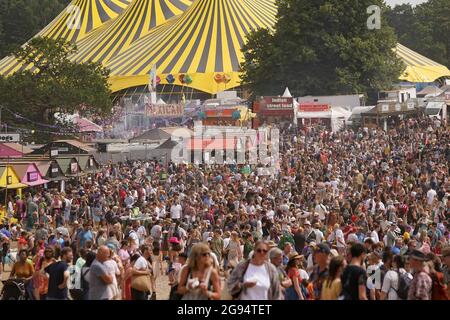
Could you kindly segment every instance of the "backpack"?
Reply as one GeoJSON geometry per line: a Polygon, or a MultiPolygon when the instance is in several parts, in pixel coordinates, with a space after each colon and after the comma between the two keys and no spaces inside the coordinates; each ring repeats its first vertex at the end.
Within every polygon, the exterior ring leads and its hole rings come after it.
{"type": "Polygon", "coordinates": [[[399,298],[403,300],[407,300],[408,296],[408,293],[412,280],[408,275],[407,273],[401,273],[397,271],[398,277],[398,288],[396,291],[399,298]]]}

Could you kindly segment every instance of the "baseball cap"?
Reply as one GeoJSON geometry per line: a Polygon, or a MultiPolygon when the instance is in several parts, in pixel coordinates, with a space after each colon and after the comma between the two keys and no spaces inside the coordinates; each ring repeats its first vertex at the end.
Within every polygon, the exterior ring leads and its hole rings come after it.
{"type": "Polygon", "coordinates": [[[315,246],[314,251],[317,253],[321,253],[330,254],[330,249],[328,245],[324,243],[320,243],[315,246]]]}

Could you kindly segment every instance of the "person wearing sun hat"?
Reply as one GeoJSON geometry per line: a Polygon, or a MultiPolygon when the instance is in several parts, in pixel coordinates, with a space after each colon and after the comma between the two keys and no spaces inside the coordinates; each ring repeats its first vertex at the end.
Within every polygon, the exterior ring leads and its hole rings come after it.
{"type": "Polygon", "coordinates": [[[412,250],[409,256],[410,267],[414,270],[414,277],[410,285],[408,293],[408,300],[431,300],[432,289],[432,285],[433,281],[429,275],[430,270],[426,263],[427,257],[422,251],[418,250],[412,250]]]}
{"type": "Polygon", "coordinates": [[[288,278],[292,281],[292,286],[287,288],[285,292],[285,300],[304,300],[305,298],[302,292],[301,286],[302,280],[299,269],[300,269],[303,256],[295,252],[291,252],[288,256],[288,261],[286,269],[287,274],[288,278]]]}

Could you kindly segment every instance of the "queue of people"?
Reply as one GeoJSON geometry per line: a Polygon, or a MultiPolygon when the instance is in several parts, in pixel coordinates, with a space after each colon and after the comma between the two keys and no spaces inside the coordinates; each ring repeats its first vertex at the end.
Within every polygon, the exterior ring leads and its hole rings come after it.
{"type": "Polygon", "coordinates": [[[377,129],[344,130],[333,133],[321,128],[282,128],[280,136],[280,160],[277,170],[268,175],[258,175],[259,164],[251,167],[234,164],[189,165],[169,163],[166,167],[157,161],[129,161],[125,163],[105,165],[100,172],[81,183],[68,184],[65,193],[54,190],[36,190],[8,204],[8,214],[18,220],[13,225],[6,220],[0,228],[3,268],[13,243],[17,245],[18,259],[13,265],[10,277],[23,279],[28,299],[156,300],[161,294],[156,285],[158,279],[167,276],[170,300],[238,299],[243,300],[446,300],[449,295],[450,244],[449,229],[450,216],[449,141],[450,134],[447,128],[427,118],[403,120],[399,126],[387,132],[377,129]]]}

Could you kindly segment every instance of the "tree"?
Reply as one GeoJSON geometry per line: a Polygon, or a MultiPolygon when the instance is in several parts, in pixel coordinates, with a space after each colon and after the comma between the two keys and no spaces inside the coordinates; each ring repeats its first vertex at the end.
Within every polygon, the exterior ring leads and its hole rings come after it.
{"type": "Polygon", "coordinates": [[[278,19],[273,32],[259,30],[251,34],[243,49],[245,61],[242,65],[243,83],[256,95],[279,94],[284,86],[288,86],[296,95],[315,94],[334,94],[367,93],[372,95],[374,91],[391,88],[393,82],[397,80],[404,67],[392,49],[396,46],[396,38],[392,29],[383,22],[380,30],[369,30],[367,26],[368,15],[367,8],[373,4],[384,5],[382,0],[320,0],[316,1],[302,0],[278,0],[278,19]]]}
{"type": "Polygon", "coordinates": [[[2,0],[0,3],[0,30],[4,30],[0,35],[0,57],[8,55],[17,47],[23,44],[40,31],[44,27],[55,17],[59,14],[71,0],[2,0]]]}
{"type": "MultiPolygon", "coordinates": [[[[6,78],[0,78],[0,100],[5,107],[38,123],[54,125],[54,113],[58,112],[71,114],[77,112],[81,115],[105,115],[109,113],[112,107],[111,94],[108,83],[109,72],[99,64],[89,63],[78,64],[70,61],[67,56],[76,52],[76,45],[62,41],[39,37],[30,40],[28,44],[13,53],[24,66],[33,66],[33,68],[26,68],[6,78]]],[[[10,115],[8,122],[17,125],[31,125],[10,115]]]]}
{"type": "Polygon", "coordinates": [[[450,0],[429,0],[429,1],[415,7],[408,5],[403,5],[387,9],[386,14],[388,23],[394,28],[400,43],[419,53],[444,65],[450,66],[450,0]]]}

